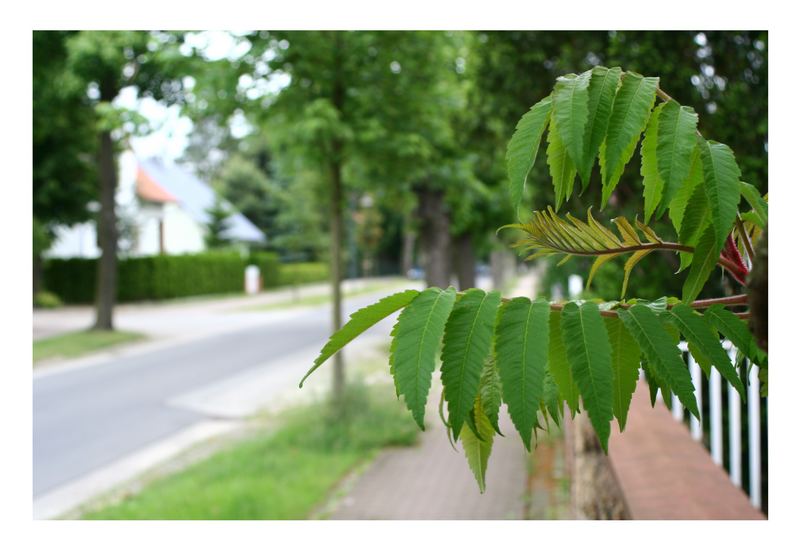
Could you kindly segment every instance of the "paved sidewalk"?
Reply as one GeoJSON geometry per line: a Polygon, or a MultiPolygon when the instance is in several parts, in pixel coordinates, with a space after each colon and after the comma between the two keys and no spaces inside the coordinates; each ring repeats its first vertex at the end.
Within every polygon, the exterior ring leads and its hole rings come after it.
{"type": "Polygon", "coordinates": [[[329,518],[334,519],[523,519],[525,515],[525,497],[527,489],[526,453],[509,419],[501,421],[501,429],[508,437],[496,436],[486,475],[486,492],[481,494],[459,443],[457,453],[449,444],[445,431],[434,409],[428,409],[428,429],[421,437],[419,446],[391,449],[382,453],[356,482],[352,490],[340,500],[329,518]]]}
{"type": "MultiPolygon", "coordinates": [[[[486,491],[481,495],[459,442],[456,451],[449,444],[444,426],[439,419],[436,405],[442,388],[435,378],[426,412],[426,431],[421,435],[419,445],[409,448],[397,448],[384,451],[353,484],[352,489],[337,501],[327,517],[337,519],[526,519],[528,505],[528,455],[507,414],[502,411],[500,426],[506,437],[495,436],[486,476],[486,491]]],[[[533,295],[536,279],[532,273],[518,279],[515,289],[508,296],[533,295]]]]}
{"type": "MultiPolygon", "coordinates": [[[[290,304],[297,299],[329,294],[329,283],[315,283],[296,287],[272,290],[255,295],[198,297],[171,301],[122,304],[115,306],[115,325],[117,329],[143,333],[152,339],[200,337],[244,328],[260,324],[265,316],[288,312],[292,309],[256,310],[260,306],[279,304],[290,304]]],[[[92,306],[66,306],[56,310],[33,310],[33,340],[89,328],[94,320],[94,310],[92,306]]],[[[364,278],[343,281],[343,292],[359,291],[372,286],[378,291],[384,286],[407,284],[412,287],[419,286],[418,282],[409,281],[399,277],[382,278],[364,278]]]]}

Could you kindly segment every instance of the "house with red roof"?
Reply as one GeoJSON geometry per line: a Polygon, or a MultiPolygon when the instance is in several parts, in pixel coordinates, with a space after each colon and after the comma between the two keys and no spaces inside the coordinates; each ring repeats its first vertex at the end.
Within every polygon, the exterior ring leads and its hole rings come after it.
{"type": "MultiPolygon", "coordinates": [[[[219,198],[210,185],[196,177],[190,170],[173,162],[156,158],[138,159],[131,151],[122,154],[119,161],[120,175],[116,200],[120,234],[119,241],[120,254],[135,256],[193,253],[205,250],[205,236],[210,218],[208,212],[219,198]]],[[[100,255],[94,221],[68,227],[57,227],[55,242],[46,255],[61,258],[77,257],[94,258],[100,255]]],[[[234,244],[245,246],[263,244],[267,236],[230,204],[222,200],[220,205],[230,211],[224,236],[234,244]]]]}

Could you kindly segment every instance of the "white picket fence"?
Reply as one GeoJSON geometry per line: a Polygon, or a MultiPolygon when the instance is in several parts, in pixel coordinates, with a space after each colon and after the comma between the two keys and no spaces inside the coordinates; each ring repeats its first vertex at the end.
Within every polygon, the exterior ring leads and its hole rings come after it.
{"type": "MultiPolygon", "coordinates": [[[[705,419],[709,421],[709,448],[713,461],[720,466],[724,466],[724,436],[728,441],[728,462],[727,471],[732,482],[738,487],[742,488],[742,463],[743,457],[741,399],[738,392],[726,381],[721,376],[716,368],[712,368],[709,380],[705,381],[700,367],[689,353],[687,343],[682,341],[679,346],[689,367],[697,398],[699,409],[703,410],[703,384],[708,381],[709,413],[705,419]],[[727,430],[723,425],[723,384],[727,391],[727,430]]],[[[758,366],[745,360],[741,365],[749,368],[747,388],[747,414],[745,418],[747,431],[748,489],[750,500],[753,506],[763,510],[762,491],[762,437],[768,434],[761,429],[761,410],[760,383],[758,377],[758,366]]],[[[683,422],[686,415],[690,415],[689,425],[692,437],[700,443],[704,443],[704,430],[702,422],[688,413],[674,394],[670,403],[673,417],[677,420],[683,422]]],[[[571,299],[578,298],[583,288],[583,279],[573,274],[569,279],[568,288],[571,299]]],[[[736,349],[727,339],[722,345],[731,357],[731,361],[735,364],[736,349]]],[[[553,293],[559,295],[563,292],[559,283],[552,288],[553,293]]],[[[657,397],[661,399],[660,390],[657,397]]]]}
{"type": "MultiPolygon", "coordinates": [[[[724,466],[724,438],[728,439],[728,462],[727,471],[732,482],[738,487],[742,487],[742,463],[743,459],[741,401],[739,394],[720,374],[716,368],[712,368],[709,380],[705,381],[700,367],[689,353],[685,342],[681,342],[680,347],[688,364],[694,386],[699,408],[703,410],[703,383],[708,382],[708,414],[702,418],[709,423],[709,435],[708,444],[712,459],[717,465],[724,466]],[[727,429],[723,423],[723,388],[727,389],[727,429]]],[[[742,367],[749,367],[747,390],[747,416],[745,416],[747,433],[748,485],[749,498],[754,507],[762,509],[762,436],[766,436],[761,427],[761,409],[760,386],[757,366],[744,361],[742,367]]],[[[704,430],[702,422],[690,415],[689,426],[692,437],[699,442],[704,443],[704,430]]],[[[674,394],[670,403],[673,417],[682,422],[688,413],[674,394]]],[[[723,345],[734,364],[736,350],[729,341],[724,341],[723,345]]]]}

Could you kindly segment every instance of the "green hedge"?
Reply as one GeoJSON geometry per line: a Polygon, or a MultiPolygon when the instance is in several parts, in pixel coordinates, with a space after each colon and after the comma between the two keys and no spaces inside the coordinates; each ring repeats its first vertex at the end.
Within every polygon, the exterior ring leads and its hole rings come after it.
{"type": "Polygon", "coordinates": [[[293,263],[281,264],[278,279],[278,285],[289,285],[324,281],[328,279],[330,270],[328,263],[313,263],[308,262],[304,263],[293,263]]]}
{"type": "MultiPolygon", "coordinates": [[[[320,263],[302,263],[282,265],[274,253],[259,252],[246,259],[235,253],[206,253],[169,256],[165,255],[120,259],[119,264],[118,302],[127,302],[164,299],[202,295],[243,292],[245,267],[250,264],[256,264],[261,270],[265,289],[291,283],[305,283],[327,279],[327,266],[320,263]]],[[[97,263],[95,259],[49,259],[44,264],[44,282],[47,290],[56,294],[66,303],[88,303],[94,300],[97,263]]]]}

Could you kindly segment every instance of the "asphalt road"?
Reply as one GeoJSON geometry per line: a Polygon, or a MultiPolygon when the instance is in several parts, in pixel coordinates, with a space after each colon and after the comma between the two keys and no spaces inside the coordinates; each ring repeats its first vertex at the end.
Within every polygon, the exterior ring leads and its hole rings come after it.
{"type": "MultiPolygon", "coordinates": [[[[188,392],[281,359],[310,347],[320,348],[328,338],[330,317],[327,306],[262,314],[264,319],[262,324],[126,357],[115,357],[89,367],[67,370],[35,378],[33,382],[33,494],[35,498],[207,418],[200,413],[169,405],[168,401],[188,392]]],[[[374,301],[376,295],[365,295],[347,300],[346,315],[374,301]]],[[[374,329],[383,329],[388,336],[391,323],[384,322],[374,329]]]]}

